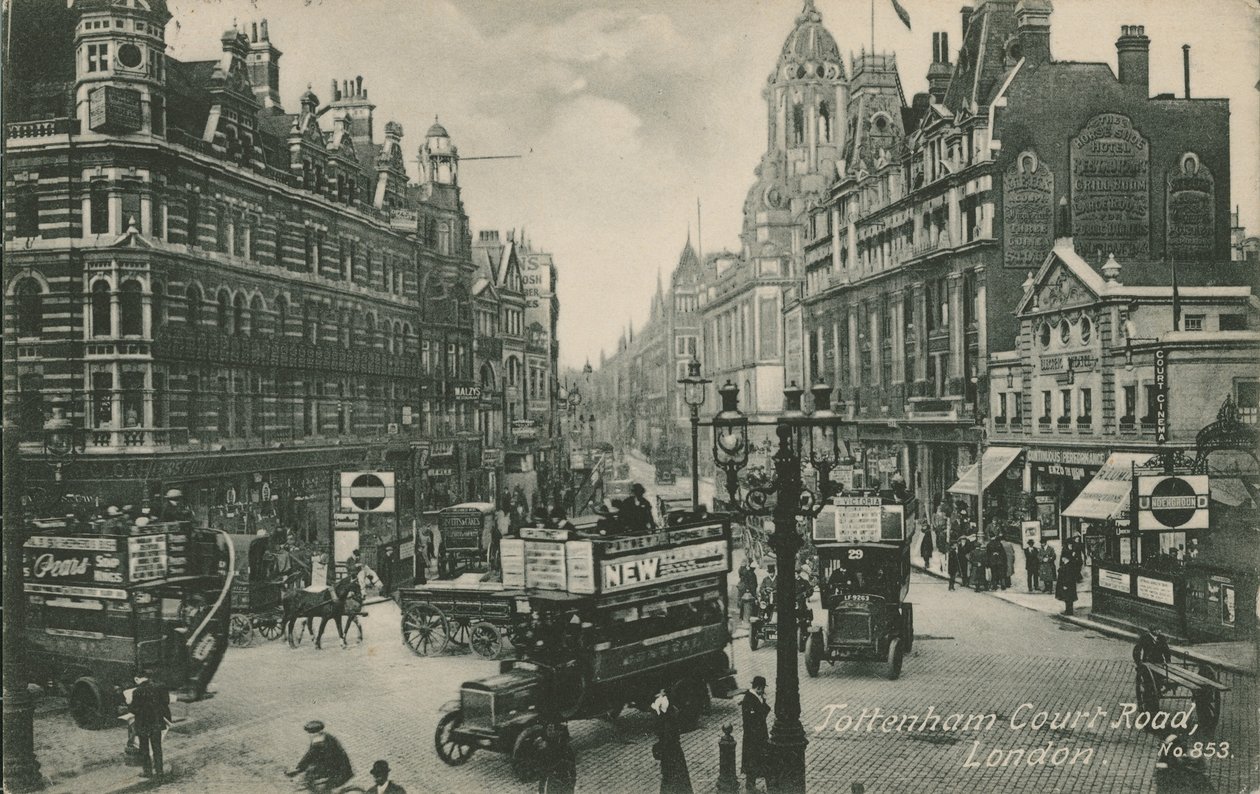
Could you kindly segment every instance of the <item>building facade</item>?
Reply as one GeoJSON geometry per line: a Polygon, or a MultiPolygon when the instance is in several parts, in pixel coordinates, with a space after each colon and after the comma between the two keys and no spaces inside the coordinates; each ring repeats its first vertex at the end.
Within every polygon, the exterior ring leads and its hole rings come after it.
{"type": "MultiPolygon", "coordinates": [[[[402,532],[422,511],[481,495],[482,445],[477,404],[461,397],[476,386],[471,242],[458,186],[458,153],[441,124],[431,127],[419,149],[422,177],[414,183],[405,174],[402,126],[389,121],[379,130],[361,77],[336,83],[325,103],[309,89],[287,113],[278,91],[280,53],[264,20],[224,32],[217,60],[181,63],[165,55],[164,31],[171,17],[162,0],[119,3],[90,0],[59,8],[20,0],[12,4],[13,72],[6,80],[5,227],[5,413],[22,428],[26,461],[47,461],[39,436],[56,404],[81,432],[83,451],[64,467],[64,488],[110,503],[141,503],[178,486],[201,519],[242,531],[271,522],[313,539],[327,539],[341,470],[391,470],[397,477],[397,511],[382,532],[402,532]]],[[[50,466],[31,465],[27,477],[34,487],[52,487],[50,466]]]]}
{"type": "Polygon", "coordinates": [[[800,303],[804,333],[801,367],[810,379],[838,386],[844,414],[854,423],[848,441],[864,483],[886,485],[895,470],[900,472],[929,511],[975,455],[977,403],[984,405],[989,351],[1007,346],[1019,327],[1013,314],[1027,276],[1041,264],[1054,239],[1056,210],[1063,201],[1081,257],[1097,271],[1111,254],[1137,263],[1175,259],[1189,270],[1229,259],[1228,101],[1149,96],[1149,42],[1141,26],[1125,26],[1117,42],[1118,74],[1104,63],[1056,62],[1049,51],[1051,5],[1041,0],[985,0],[962,10],[962,46],[952,64],[946,33],[934,33],[928,92],[904,103],[892,56],[860,55],[852,67],[848,124],[854,133],[830,196],[808,221],[804,289],[800,303]]]}

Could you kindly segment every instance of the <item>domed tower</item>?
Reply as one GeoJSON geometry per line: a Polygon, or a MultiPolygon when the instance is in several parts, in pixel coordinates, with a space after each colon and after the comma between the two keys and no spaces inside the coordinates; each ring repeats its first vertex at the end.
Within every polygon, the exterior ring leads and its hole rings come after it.
{"type": "Polygon", "coordinates": [[[420,159],[423,170],[423,180],[427,182],[454,186],[458,184],[458,150],[452,145],[448,132],[435,118],[435,122],[426,133],[425,140],[420,149],[420,159]]]}
{"type": "Polygon", "coordinates": [[[836,173],[835,165],[844,147],[845,128],[843,122],[848,93],[844,64],[835,39],[826,28],[812,0],[807,1],[785,41],[774,71],[769,76],[762,94],[767,104],[767,150],[757,171],[758,180],[750,192],[745,205],[744,235],[746,253],[769,253],[771,247],[784,254],[791,252],[791,223],[807,207],[807,197],[820,198],[836,173]]]}
{"type": "Polygon", "coordinates": [[[75,34],[76,72],[75,94],[76,112],[83,130],[113,134],[141,132],[164,136],[165,26],[171,17],[164,0],[82,0],[74,5],[80,10],[75,34]]]}

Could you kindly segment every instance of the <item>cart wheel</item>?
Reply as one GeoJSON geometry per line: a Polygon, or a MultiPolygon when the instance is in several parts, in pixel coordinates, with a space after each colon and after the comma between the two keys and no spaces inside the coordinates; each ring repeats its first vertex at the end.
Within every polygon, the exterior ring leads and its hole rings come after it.
{"type": "Polygon", "coordinates": [[[252,628],[249,616],[241,614],[234,614],[230,616],[229,631],[229,637],[231,644],[235,647],[247,647],[251,644],[252,634],[252,628]]]}
{"type": "Polygon", "coordinates": [[[69,710],[76,724],[81,728],[92,730],[100,729],[109,724],[105,709],[105,702],[99,683],[93,677],[82,677],[75,681],[71,688],[69,698],[69,710]]]}
{"type": "Polygon", "coordinates": [[[912,650],[914,635],[914,622],[913,605],[908,603],[904,605],[904,629],[905,651],[908,655],[912,650]]]}
{"type": "MultiPolygon", "coordinates": [[[[1207,687],[1197,690],[1193,695],[1193,699],[1198,725],[1208,736],[1212,736],[1219,722],[1221,711],[1221,692],[1213,687],[1207,687]]],[[[1214,681],[1219,681],[1219,675],[1213,666],[1201,664],[1198,669],[1198,673],[1205,678],[1214,681]]]]}
{"type": "Polygon", "coordinates": [[[1145,713],[1151,714],[1159,710],[1160,704],[1160,697],[1159,686],[1154,673],[1144,666],[1138,666],[1136,674],[1136,699],[1140,710],[1145,713]]]}
{"type": "Polygon", "coordinates": [[[263,614],[258,620],[256,627],[261,635],[268,640],[275,640],[281,637],[282,633],[282,615],[277,612],[271,612],[263,614]]]}
{"type": "Polygon", "coordinates": [[[470,633],[470,644],[474,652],[481,657],[488,659],[496,658],[502,650],[502,637],[499,627],[486,621],[481,621],[472,626],[470,633]]]}
{"type": "Polygon", "coordinates": [[[904,647],[900,638],[894,638],[890,643],[888,653],[888,667],[887,672],[889,680],[897,680],[901,673],[904,655],[904,647]]]}
{"type": "Polygon", "coordinates": [[[448,626],[451,642],[460,647],[468,647],[471,633],[471,622],[468,618],[460,617],[456,617],[448,620],[448,626]]]}
{"type": "Polygon", "coordinates": [[[543,725],[534,724],[527,727],[519,734],[514,743],[510,761],[512,770],[518,781],[525,782],[536,782],[542,775],[546,740],[543,725]]]}
{"type": "Polygon", "coordinates": [[[441,610],[429,603],[420,603],[407,608],[402,617],[402,634],[404,643],[417,655],[424,656],[440,653],[445,650],[449,641],[449,631],[447,621],[441,610]]]}
{"type": "Polygon", "coordinates": [[[454,732],[459,726],[462,721],[462,713],[459,709],[445,714],[440,720],[435,731],[435,749],[440,759],[449,766],[459,766],[467,762],[476,750],[474,746],[464,743],[454,736],[454,732]]]}
{"type": "Polygon", "coordinates": [[[703,682],[693,677],[688,677],[678,680],[669,690],[669,698],[672,705],[677,707],[679,714],[679,723],[682,731],[691,731],[697,726],[701,714],[708,705],[709,698],[707,688],[703,682]]]}
{"type": "Polygon", "coordinates": [[[823,654],[821,632],[812,632],[806,642],[805,659],[805,665],[807,672],[810,677],[818,677],[820,666],[823,654]]]}
{"type": "Polygon", "coordinates": [[[759,625],[755,622],[750,625],[749,634],[749,645],[751,651],[756,651],[760,644],[759,631],[758,633],[759,625]]]}

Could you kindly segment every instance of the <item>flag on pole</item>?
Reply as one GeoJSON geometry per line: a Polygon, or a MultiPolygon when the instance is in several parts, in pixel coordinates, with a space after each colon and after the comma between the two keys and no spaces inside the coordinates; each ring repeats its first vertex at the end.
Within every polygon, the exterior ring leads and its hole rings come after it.
{"type": "Polygon", "coordinates": [[[898,0],[891,0],[894,11],[908,30],[911,29],[911,21],[909,13],[898,0]]]}

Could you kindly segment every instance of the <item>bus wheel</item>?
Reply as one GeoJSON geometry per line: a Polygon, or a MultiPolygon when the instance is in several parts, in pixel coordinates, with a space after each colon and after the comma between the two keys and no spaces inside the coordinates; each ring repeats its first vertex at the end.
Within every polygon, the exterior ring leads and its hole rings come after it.
{"type": "Polygon", "coordinates": [[[895,638],[890,643],[889,647],[887,665],[888,663],[887,673],[889,680],[897,680],[901,673],[904,654],[904,647],[900,638],[895,638]]]}
{"type": "Polygon", "coordinates": [[[518,781],[527,783],[537,781],[542,775],[546,740],[544,726],[534,723],[523,730],[514,742],[510,761],[512,770],[518,781]]]}
{"type": "Polygon", "coordinates": [[[69,708],[74,721],[79,727],[87,729],[98,729],[107,725],[104,710],[104,699],[99,685],[95,679],[90,677],[84,677],[75,681],[71,688],[69,696],[69,708]]]}
{"type": "Polygon", "coordinates": [[[816,677],[818,676],[823,653],[821,636],[821,632],[812,632],[806,642],[805,657],[805,665],[807,672],[810,677],[816,677]]]}
{"type": "Polygon", "coordinates": [[[476,749],[473,745],[465,744],[453,735],[458,728],[462,720],[462,713],[459,709],[447,713],[441,718],[435,731],[435,748],[440,759],[449,766],[459,766],[467,762],[476,749]]]}

